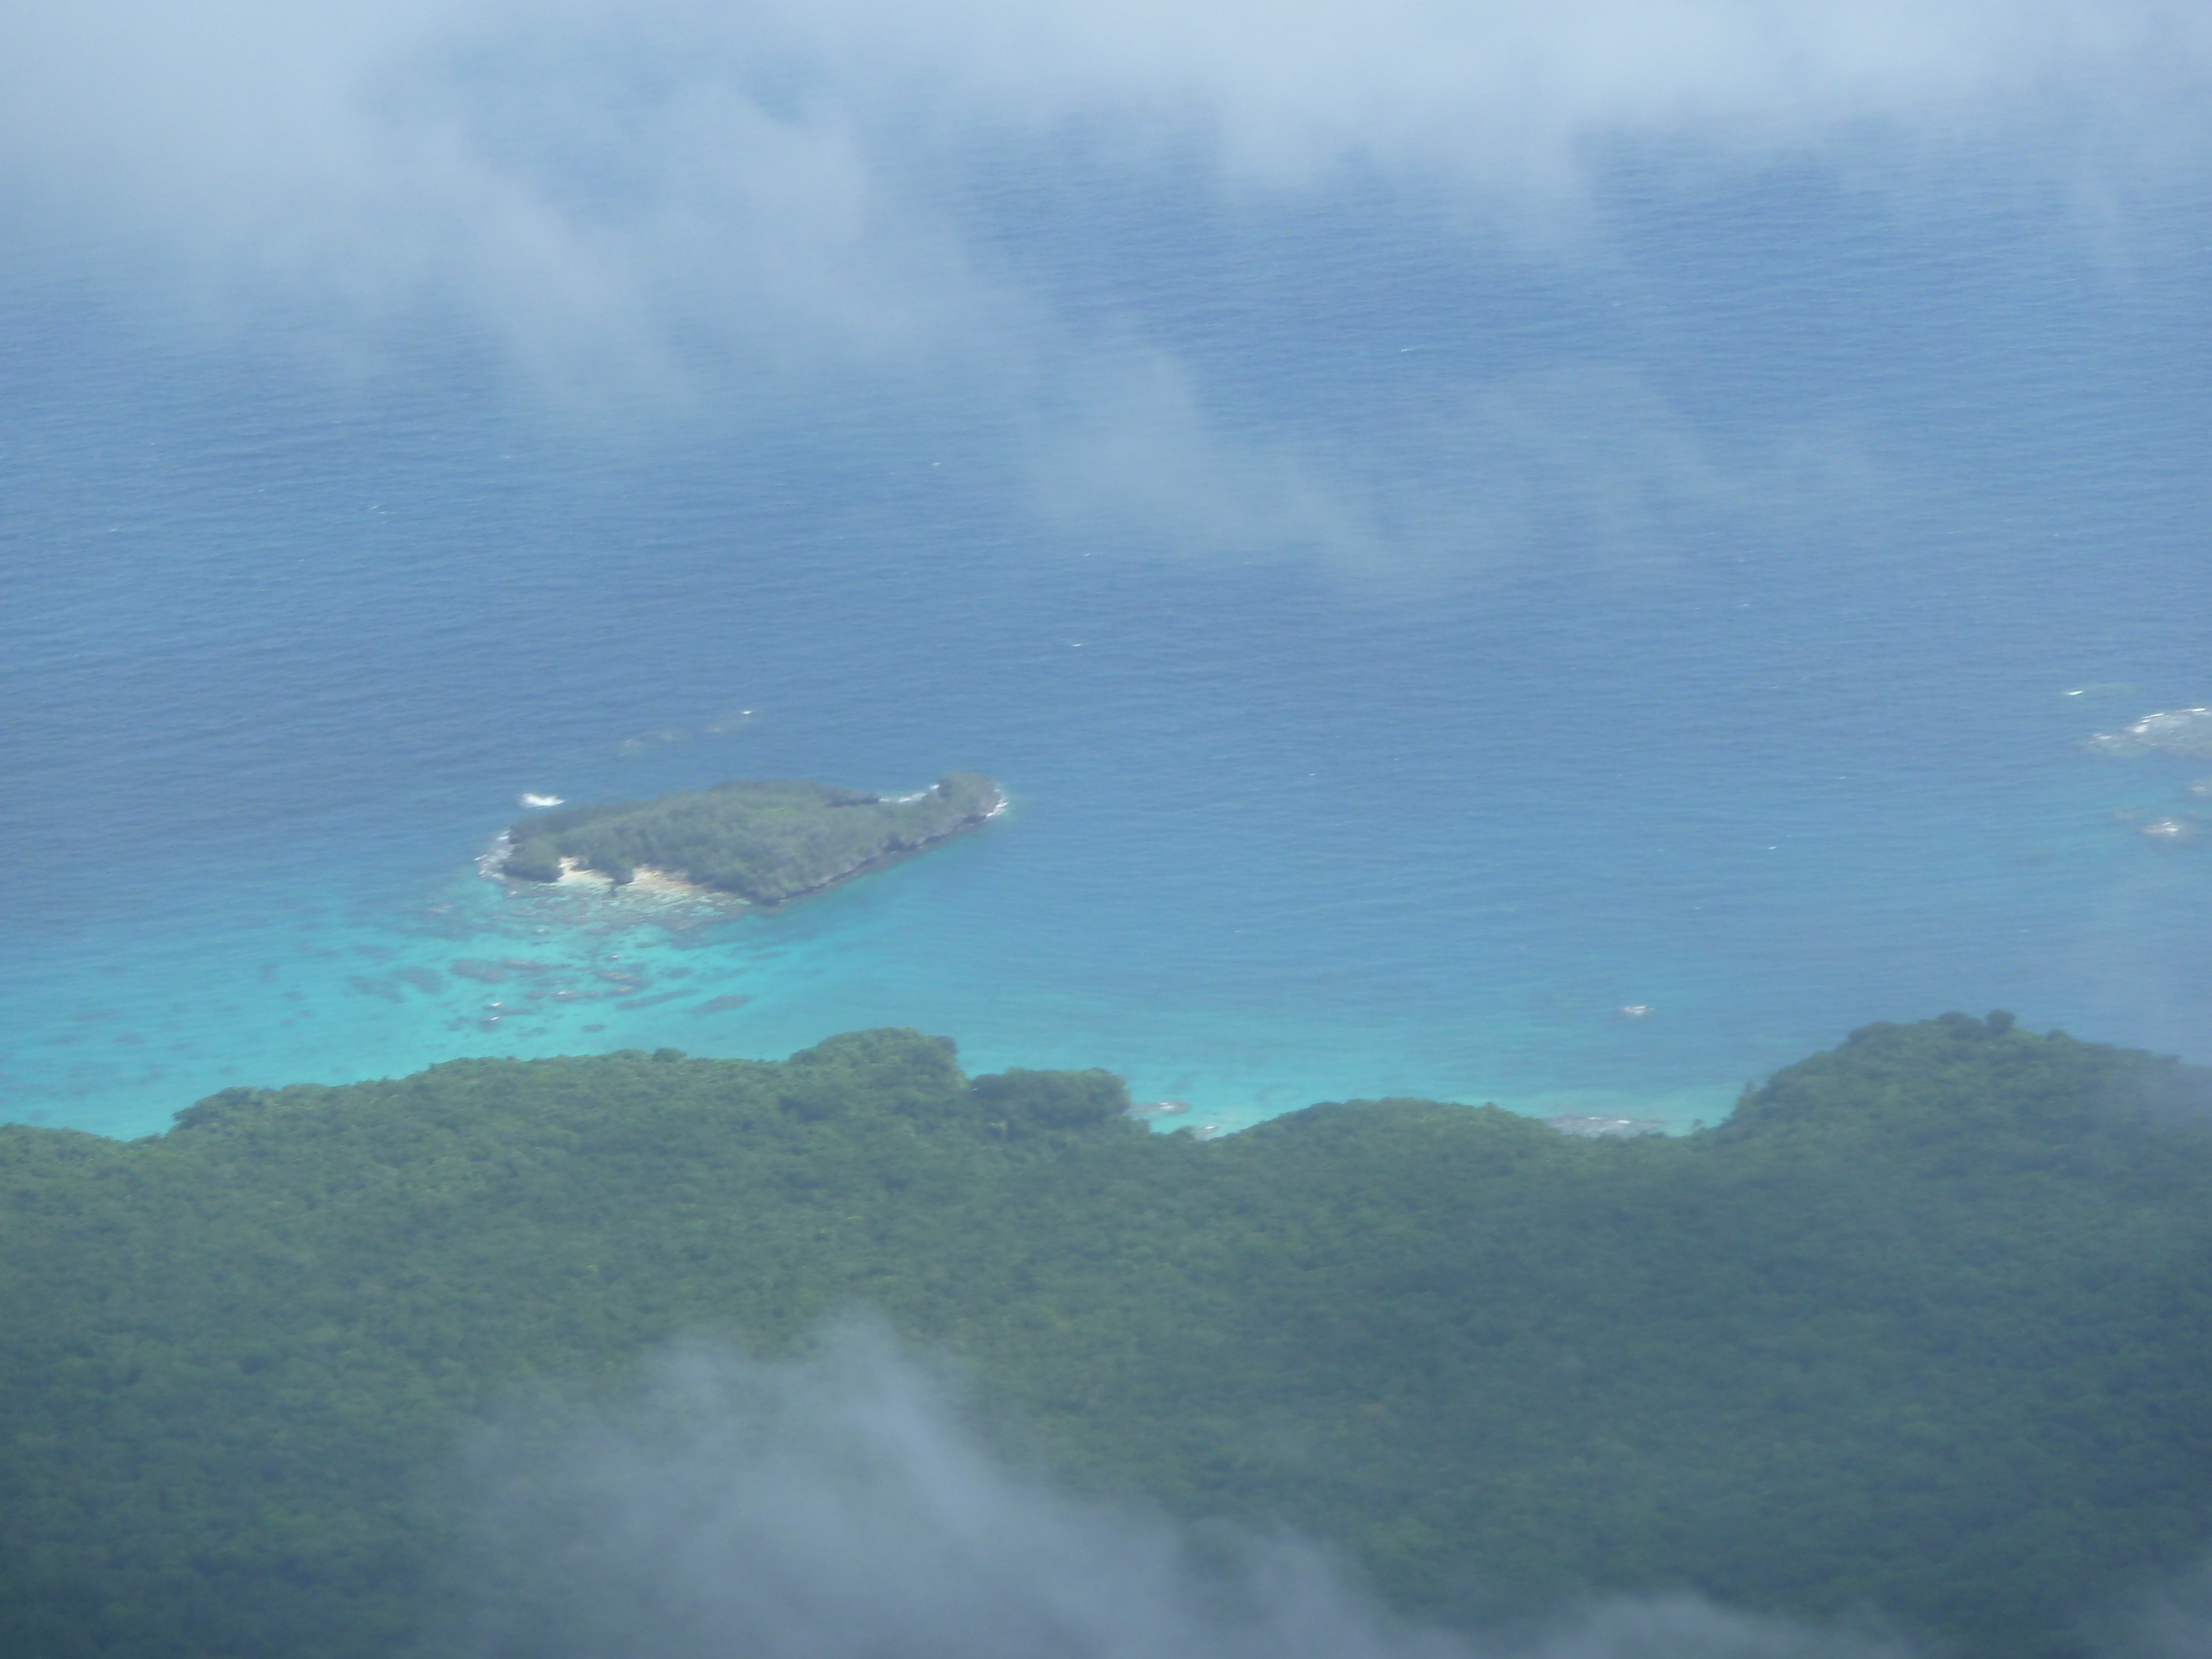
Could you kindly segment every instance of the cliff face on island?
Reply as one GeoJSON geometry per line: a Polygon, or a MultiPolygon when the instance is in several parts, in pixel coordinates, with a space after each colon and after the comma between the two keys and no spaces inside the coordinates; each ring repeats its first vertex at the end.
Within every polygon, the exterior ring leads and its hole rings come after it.
{"type": "Polygon", "coordinates": [[[901,799],[803,781],[743,781],[646,801],[606,803],[540,814],[516,822],[506,833],[512,847],[497,872],[514,879],[547,882],[558,879],[565,866],[594,871],[620,886],[647,869],[766,906],[781,903],[949,838],[989,818],[1003,803],[996,784],[980,774],[948,774],[930,789],[901,799]]]}

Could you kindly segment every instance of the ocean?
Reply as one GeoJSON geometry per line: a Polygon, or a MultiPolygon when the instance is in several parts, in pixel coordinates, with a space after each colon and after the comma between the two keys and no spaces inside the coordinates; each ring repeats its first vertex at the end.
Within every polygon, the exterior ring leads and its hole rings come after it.
{"type": "Polygon", "coordinates": [[[1005,162],[959,209],[1001,271],[1055,316],[1110,307],[1123,334],[1066,359],[1044,323],[1011,314],[1003,357],[708,362],[674,376],[534,377],[466,318],[428,309],[368,331],[276,306],[214,316],[16,256],[0,266],[1,684],[0,1119],[138,1137],[216,1089],[392,1077],[454,1057],[653,1048],[773,1059],[851,1028],[905,1025],[954,1037],[969,1070],[1102,1066],[1224,1132],[1320,1100],[1406,1095],[1690,1125],[1723,1118],[1741,1087],[1872,1021],[2007,1007],[2026,1024],[2212,1061],[2212,839],[2191,836],[2209,760],[2100,758],[2081,740],[2157,709],[2212,702],[2212,488],[2202,460],[2212,399],[2204,215],[2112,245],[2002,168],[1871,192],[1802,168],[1671,179],[1620,172],[1573,250],[1487,238],[1370,179],[1231,214],[1174,177],[1043,188],[1005,162]],[[507,894],[472,863],[529,791],[585,801],[776,776],[908,792],[956,769],[994,775],[1013,805],[980,833],[771,915],[507,894]]]}

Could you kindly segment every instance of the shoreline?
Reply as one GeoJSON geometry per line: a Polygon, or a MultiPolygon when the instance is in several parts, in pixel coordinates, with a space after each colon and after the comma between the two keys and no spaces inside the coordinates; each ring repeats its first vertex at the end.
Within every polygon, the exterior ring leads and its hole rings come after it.
{"type": "Polygon", "coordinates": [[[516,887],[574,888],[605,888],[605,896],[615,897],[631,893],[659,897],[707,899],[748,904],[740,896],[702,885],[671,872],[644,866],[635,866],[630,882],[617,884],[611,878],[583,866],[574,857],[564,857],[560,860],[561,875],[552,883],[519,883],[501,876],[502,882],[516,887]]]}
{"type": "Polygon", "coordinates": [[[980,828],[1005,814],[1012,805],[1003,791],[994,792],[989,805],[942,833],[908,846],[875,854],[812,885],[765,903],[651,866],[635,866],[631,881],[620,884],[569,855],[560,858],[560,875],[550,883],[507,876],[502,867],[514,846],[507,830],[501,830],[474,861],[478,876],[499,885],[507,895],[562,892],[614,900],[633,896],[664,901],[694,901],[759,912],[772,912],[904,860],[980,828]]]}
{"type": "Polygon", "coordinates": [[[763,912],[771,912],[881,869],[886,868],[979,829],[1005,812],[1010,804],[1002,792],[995,793],[989,809],[972,816],[943,833],[906,847],[878,854],[817,884],[769,903],[760,903],[712,889],[697,889],[702,893],[732,899],[763,912]]]}

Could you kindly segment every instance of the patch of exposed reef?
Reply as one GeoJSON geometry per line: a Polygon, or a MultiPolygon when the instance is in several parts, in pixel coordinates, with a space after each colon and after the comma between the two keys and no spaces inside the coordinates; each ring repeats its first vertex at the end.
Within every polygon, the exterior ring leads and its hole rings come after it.
{"type": "MultiPolygon", "coordinates": [[[[2154,755],[2198,761],[2212,759],[2212,707],[2194,707],[2154,711],[2118,731],[2095,733],[2082,741],[2082,747],[2093,753],[2128,761],[2154,755]]],[[[2111,816],[2113,823],[2134,828],[2143,838],[2155,843],[2173,846],[2192,843],[2212,836],[2212,818],[2201,811],[2130,807],[2116,810],[2111,816]]],[[[2212,777],[2200,777],[2185,787],[2193,803],[2212,800],[2212,777]]]]}
{"type": "Polygon", "coordinates": [[[2212,708],[2197,707],[2152,712],[2117,732],[2096,733],[2084,740],[2084,746],[2095,752],[2126,758],[2154,753],[2212,760],[2212,708]]]}

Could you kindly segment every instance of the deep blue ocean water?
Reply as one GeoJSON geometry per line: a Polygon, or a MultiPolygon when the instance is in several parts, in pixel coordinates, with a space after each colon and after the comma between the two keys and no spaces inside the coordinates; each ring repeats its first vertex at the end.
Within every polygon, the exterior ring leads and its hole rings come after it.
{"type": "Polygon", "coordinates": [[[1497,246],[1378,191],[1211,216],[1166,190],[1048,193],[1011,173],[966,209],[1008,271],[1064,309],[1110,305],[1191,369],[1217,438],[1305,461],[1358,514],[1344,533],[1207,501],[1206,475],[1165,478],[1173,433],[1099,485],[957,366],[889,378],[726,373],[579,398],[535,390],[459,320],[432,316],[342,351],[317,319],[270,313],[219,327],[21,263],[1,270],[0,842],[0,1118],[136,1136],[216,1088],[394,1076],[449,1057],[647,1048],[774,1058],[848,1028],[907,1024],[955,1037],[969,1069],[1103,1065],[1228,1128],[1317,1100],[1395,1094],[1710,1121],[1743,1085],[1869,1022],[2006,1006],[2026,1024],[2212,1060],[2212,848],[2143,836],[2212,763],[2099,761],[2079,743],[2154,709],[2212,702],[2212,491],[2202,461],[2212,388],[2203,216],[2115,254],[2052,201],[1973,178],[1899,201],[1784,172],[1722,188],[1620,180],[1595,253],[1497,246]],[[904,792],[957,768],[993,773],[1015,806],[981,834],[776,915],[732,918],[506,896],[471,866],[526,790],[581,800],[793,775],[904,792]]]}

